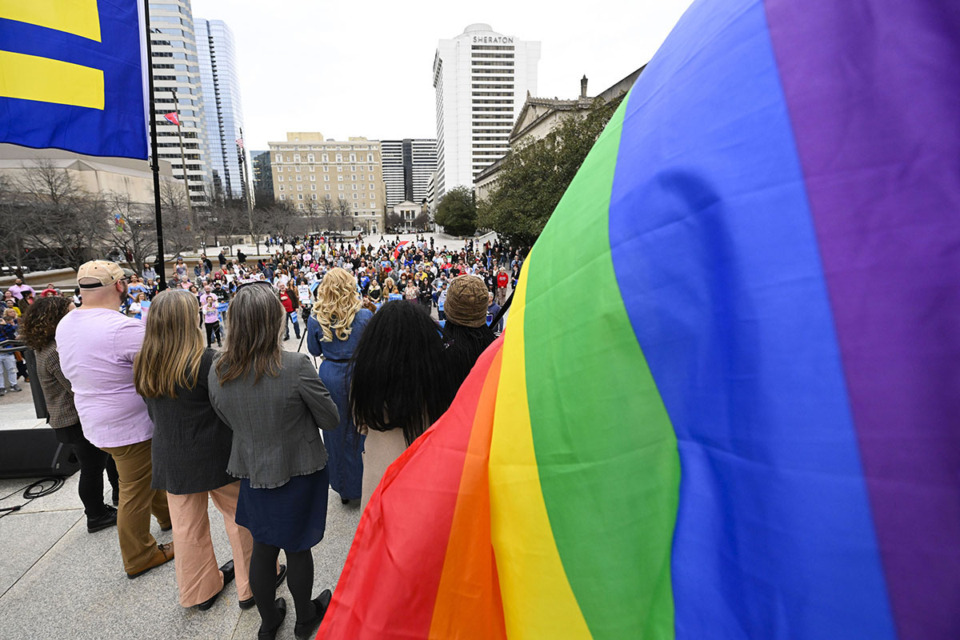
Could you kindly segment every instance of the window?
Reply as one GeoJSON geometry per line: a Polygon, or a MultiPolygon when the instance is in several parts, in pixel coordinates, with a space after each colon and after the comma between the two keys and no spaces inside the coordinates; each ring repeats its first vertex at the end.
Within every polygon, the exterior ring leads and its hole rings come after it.
{"type": "MultiPolygon", "coordinates": [[[[328,154],[322,154],[321,158],[323,163],[329,162],[328,154]]],[[[326,171],[326,166],[325,169],[326,171]]]]}
{"type": "Polygon", "coordinates": [[[294,162],[299,163],[301,162],[301,158],[300,154],[294,154],[293,158],[294,160],[294,162]]]}
{"type": "Polygon", "coordinates": [[[296,177],[296,181],[299,182],[303,181],[302,180],[302,176],[297,175],[296,177]]]}
{"type": "Polygon", "coordinates": [[[315,184],[311,184],[310,186],[312,191],[316,191],[316,186],[315,184]]]}
{"type": "Polygon", "coordinates": [[[317,200],[317,196],[316,194],[312,194],[311,197],[311,199],[315,201],[317,200]]]}
{"type": "Polygon", "coordinates": [[[284,176],[280,175],[282,176],[278,176],[278,180],[279,182],[283,182],[284,180],[284,176]]]}
{"type": "Polygon", "coordinates": [[[303,200],[303,194],[298,194],[298,198],[299,200],[303,200]]]}
{"type": "Polygon", "coordinates": [[[369,162],[373,162],[374,160],[374,154],[370,153],[368,153],[367,156],[367,161],[369,162]]]}
{"type": "Polygon", "coordinates": [[[342,175],[338,175],[338,181],[341,182],[343,181],[343,177],[342,175]]]}
{"type": "Polygon", "coordinates": [[[324,175],[324,180],[325,182],[329,182],[330,178],[330,176],[328,175],[324,175]]]}
{"type": "Polygon", "coordinates": [[[344,189],[343,185],[341,184],[339,185],[338,186],[338,190],[343,191],[344,189]]]}
{"type": "Polygon", "coordinates": [[[285,195],[283,194],[280,195],[280,201],[285,200],[285,195]]]}
{"type": "MultiPolygon", "coordinates": [[[[314,175],[310,175],[312,176],[309,176],[311,182],[315,182],[316,180],[316,176],[314,175]]],[[[299,176],[298,177],[299,179],[299,176]]]]}
{"type": "Polygon", "coordinates": [[[329,170],[330,169],[326,166],[323,166],[323,170],[324,172],[328,172],[329,170]]]}
{"type": "Polygon", "coordinates": [[[282,173],[283,169],[282,165],[277,167],[277,172],[280,173],[282,173]]]}
{"type": "Polygon", "coordinates": [[[275,161],[279,163],[283,161],[283,157],[282,154],[278,153],[277,152],[275,159],[275,161]]]}
{"type": "Polygon", "coordinates": [[[349,155],[350,162],[356,162],[356,154],[352,153],[349,155]]]}
{"type": "Polygon", "coordinates": [[[337,166],[337,169],[338,173],[342,172],[343,168],[342,166],[337,166]]]}
{"type": "MultiPolygon", "coordinates": [[[[295,172],[299,173],[301,171],[301,167],[300,166],[296,166],[295,168],[295,172]]],[[[298,179],[299,181],[299,177],[298,175],[298,179]]]]}
{"type": "Polygon", "coordinates": [[[335,157],[336,162],[342,162],[342,154],[337,153],[335,157]]]}
{"type": "Polygon", "coordinates": [[[331,185],[327,184],[325,185],[324,186],[324,190],[328,191],[330,190],[330,186],[331,185]]]}
{"type": "Polygon", "coordinates": [[[309,171],[312,172],[316,171],[315,170],[315,166],[311,165],[309,167],[309,171]]]}
{"type": "Polygon", "coordinates": [[[302,185],[297,185],[297,191],[302,191],[303,189],[302,185]]]}
{"type": "Polygon", "coordinates": [[[352,184],[352,187],[355,192],[357,189],[357,184],[353,183],[355,184],[352,184]]]}
{"type": "Polygon", "coordinates": [[[314,154],[308,154],[307,157],[307,162],[312,163],[316,162],[315,161],[315,157],[314,154]]]}

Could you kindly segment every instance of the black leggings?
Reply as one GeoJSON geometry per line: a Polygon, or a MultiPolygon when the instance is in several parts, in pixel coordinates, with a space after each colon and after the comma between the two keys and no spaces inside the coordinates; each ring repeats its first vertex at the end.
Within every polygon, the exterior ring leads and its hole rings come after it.
{"type": "Polygon", "coordinates": [[[95,446],[84,437],[80,424],[54,430],[58,440],[63,443],[72,445],[80,466],[80,478],[78,486],[79,496],[84,506],[85,514],[88,518],[96,518],[104,515],[107,510],[103,500],[104,489],[103,482],[103,474],[105,469],[113,492],[118,492],[118,475],[114,461],[110,455],[95,446]]]}
{"type": "Polygon", "coordinates": [[[219,320],[212,323],[205,323],[205,325],[208,347],[211,347],[214,336],[219,344],[220,344],[222,337],[219,320]]]}
{"type": "MultiPolygon", "coordinates": [[[[264,629],[271,629],[279,625],[279,613],[275,605],[276,594],[278,547],[254,541],[250,567],[250,584],[264,629]]],[[[288,566],[287,581],[295,605],[297,620],[303,621],[313,618],[317,613],[311,598],[314,576],[314,567],[312,553],[310,549],[297,552],[285,551],[288,566]]]]}

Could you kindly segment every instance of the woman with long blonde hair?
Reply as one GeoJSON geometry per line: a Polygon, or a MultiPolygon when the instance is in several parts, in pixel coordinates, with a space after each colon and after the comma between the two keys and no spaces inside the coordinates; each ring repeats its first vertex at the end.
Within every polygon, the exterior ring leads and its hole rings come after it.
{"type": "Polygon", "coordinates": [[[363,437],[357,431],[348,408],[351,373],[350,361],[363,332],[373,315],[369,310],[362,308],[362,301],[357,289],[357,280],[343,268],[333,268],[326,274],[317,290],[317,299],[308,326],[307,344],[311,354],[324,357],[319,369],[319,376],[338,408],[340,419],[336,430],[324,434],[324,441],[329,454],[330,485],[340,496],[344,504],[361,498],[363,470],[363,437]]]}
{"type": "Polygon", "coordinates": [[[196,319],[199,309],[198,299],[188,291],[169,289],[158,294],[152,303],[142,347],[134,361],[134,380],[137,391],[144,399],[155,428],[152,442],[153,488],[166,490],[177,552],[174,559],[181,606],[208,610],[228,583],[237,577],[238,599],[252,606],[252,595],[248,578],[253,542],[250,532],[235,523],[240,484],[226,472],[231,450],[232,433],[212,408],[208,392],[208,375],[213,365],[215,352],[204,347],[204,337],[196,319]],[[233,560],[218,568],[210,534],[208,514],[208,496],[223,515],[225,528],[233,550],[233,560]]]}
{"type": "Polygon", "coordinates": [[[259,639],[274,639],[286,614],[286,601],[276,597],[276,563],[280,549],[284,550],[288,566],[288,585],[295,604],[297,620],[294,630],[296,638],[310,637],[317,629],[331,599],[331,590],[324,590],[316,599],[310,599],[315,575],[311,548],[322,540],[325,530],[329,488],[327,454],[318,429],[335,429],[339,419],[336,406],[320,380],[309,355],[282,350],[281,336],[287,315],[272,285],[263,281],[241,285],[228,310],[230,329],[226,337],[225,348],[209,376],[212,404],[233,432],[232,450],[226,470],[242,479],[236,521],[251,530],[254,541],[249,580],[261,618],[259,639]]]}

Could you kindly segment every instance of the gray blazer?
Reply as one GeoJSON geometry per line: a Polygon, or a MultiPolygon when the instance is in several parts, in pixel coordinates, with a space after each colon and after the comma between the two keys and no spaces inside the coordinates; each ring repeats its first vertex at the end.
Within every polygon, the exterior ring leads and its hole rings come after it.
{"type": "Polygon", "coordinates": [[[236,478],[248,478],[252,488],[274,488],[284,485],[293,476],[307,475],[325,468],[327,455],[318,429],[335,430],[339,421],[338,411],[308,355],[283,351],[281,371],[277,377],[265,376],[254,386],[255,376],[252,372],[221,387],[214,365],[209,372],[209,393],[211,405],[233,432],[232,446],[227,472],[236,478]]]}

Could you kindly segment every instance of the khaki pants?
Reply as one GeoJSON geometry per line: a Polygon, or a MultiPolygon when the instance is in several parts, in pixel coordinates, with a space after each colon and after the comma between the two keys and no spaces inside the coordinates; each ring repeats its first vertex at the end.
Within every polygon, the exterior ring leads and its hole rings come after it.
{"type": "Polygon", "coordinates": [[[128,574],[137,573],[145,567],[157,551],[157,543],[150,531],[150,514],[154,515],[162,528],[168,528],[171,523],[166,492],[151,489],[152,473],[151,440],[121,447],[106,447],[101,449],[112,456],[116,464],[119,480],[120,497],[118,510],[117,527],[119,542],[125,570],[128,574]]]}
{"type": "Polygon", "coordinates": [[[167,494],[173,526],[173,536],[176,552],[174,560],[181,607],[189,607],[202,603],[217,594],[223,587],[223,577],[219,570],[210,535],[210,524],[208,514],[208,493],[218,511],[222,514],[226,531],[232,547],[239,601],[253,597],[249,584],[249,566],[253,545],[252,536],[247,529],[236,524],[235,519],[240,483],[235,482],[209,492],[180,495],[167,494]]]}

